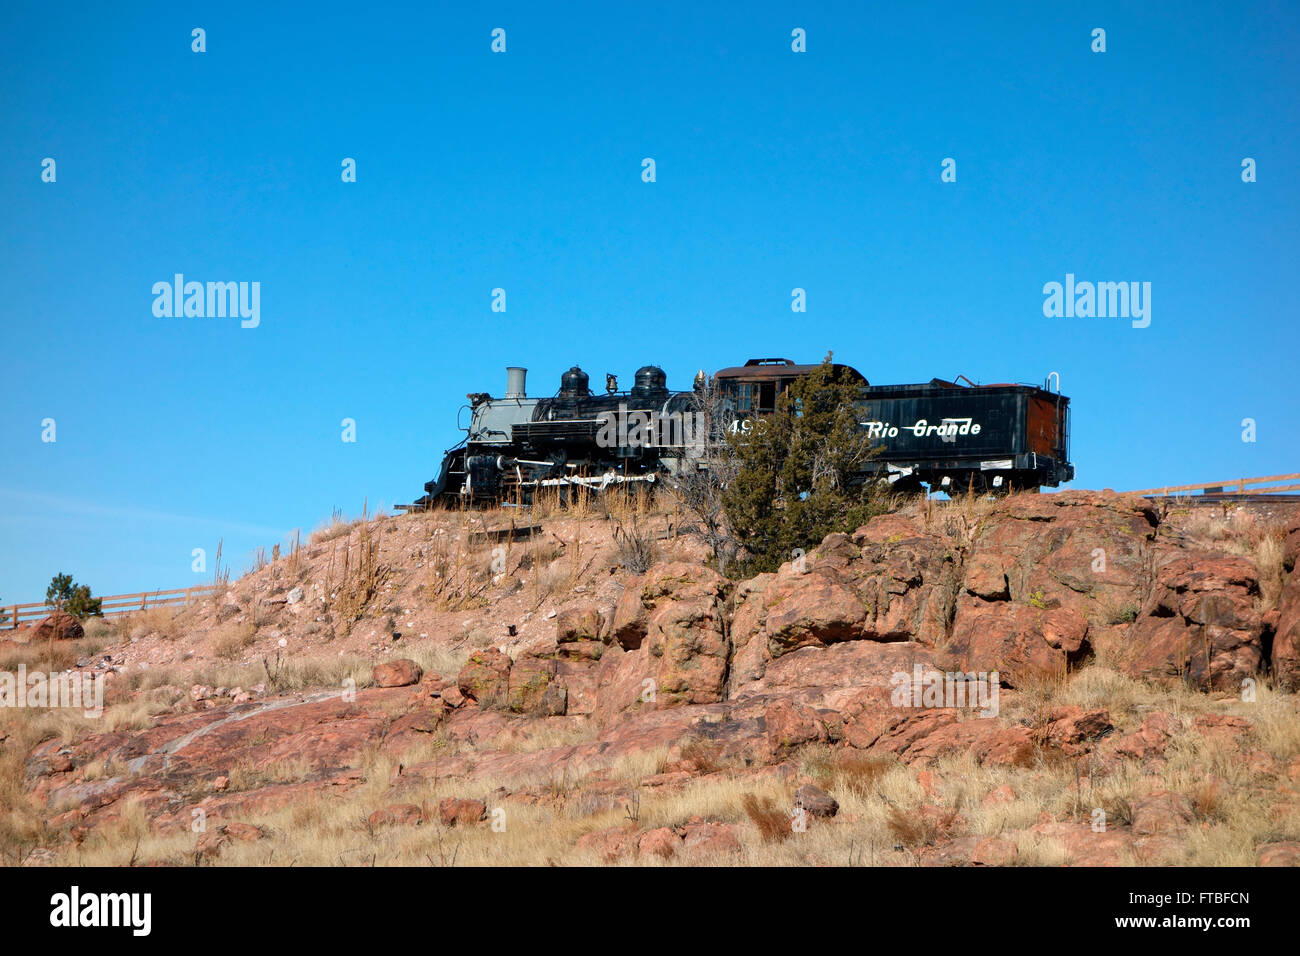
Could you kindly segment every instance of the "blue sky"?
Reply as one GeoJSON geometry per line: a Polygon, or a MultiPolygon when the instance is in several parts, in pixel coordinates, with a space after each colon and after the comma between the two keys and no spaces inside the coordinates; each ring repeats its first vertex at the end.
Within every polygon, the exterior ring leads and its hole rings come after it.
{"type": "Polygon", "coordinates": [[[7,4],[0,8],[0,390],[0,601],[35,601],[58,570],[109,593],[194,584],[191,549],[223,547],[236,572],[291,529],[415,497],[458,435],[455,414],[467,391],[503,391],[506,364],[530,368],[530,391],[551,393],[568,365],[624,376],[653,361],[681,388],[693,374],[772,354],[815,362],[829,349],[879,384],[956,377],[1038,383],[1055,370],[1074,406],[1075,487],[1127,488],[1299,471],[1296,372],[1300,11],[1292,4],[650,4],[314,5],[310,14],[258,4],[7,4]],[[1081,280],[1151,282],[1152,325],[1141,330],[1122,319],[1044,318],[1042,286],[1069,273],[1081,280]],[[236,318],[156,318],[151,287],[179,272],[194,280],[261,282],[261,325],[243,330],[236,318]],[[790,312],[792,288],[807,289],[807,314],[790,312]],[[957,183],[939,182],[944,157],[957,160],[957,183]],[[340,182],[343,157],[357,160],[357,183],[340,182]],[[1241,182],[1242,158],[1256,159],[1258,182],[1241,182]],[[206,29],[207,53],[191,52],[192,28],[206,29]],[[807,30],[807,53],[790,51],[793,28],[807,30]],[[506,29],[507,53],[489,51],[495,27],[506,29]],[[642,158],[656,159],[657,182],[641,182],[642,158]],[[356,443],[341,442],[341,419],[356,419],[356,443]],[[495,287],[507,290],[507,313],[490,311],[495,287]],[[57,182],[40,181],[44,157],[56,159],[57,182]],[[1106,29],[1106,53],[1091,52],[1093,28],[1106,29]],[[1240,440],[1245,417],[1257,420],[1257,442],[1240,440]],[[44,418],[56,420],[56,442],[41,442],[44,418]]]}

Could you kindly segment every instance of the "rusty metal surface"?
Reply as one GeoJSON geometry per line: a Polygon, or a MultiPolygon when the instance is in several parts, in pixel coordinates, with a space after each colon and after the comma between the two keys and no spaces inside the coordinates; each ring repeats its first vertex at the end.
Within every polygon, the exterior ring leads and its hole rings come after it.
{"type": "MultiPolygon", "coordinates": [[[[752,365],[729,367],[720,370],[715,374],[715,378],[727,380],[737,379],[758,381],[763,380],[793,379],[817,370],[820,365],[812,364],[757,364],[752,365]]],[[[831,367],[838,371],[843,370],[866,384],[867,380],[860,372],[851,366],[835,363],[831,367]]]]}

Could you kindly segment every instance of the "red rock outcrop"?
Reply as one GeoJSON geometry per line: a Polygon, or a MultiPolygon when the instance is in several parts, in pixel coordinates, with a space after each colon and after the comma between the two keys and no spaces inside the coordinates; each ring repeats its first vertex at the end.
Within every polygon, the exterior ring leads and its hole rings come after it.
{"type": "Polygon", "coordinates": [[[615,645],[601,657],[597,679],[600,689],[594,711],[599,723],[606,723],[629,709],[659,708],[721,701],[730,658],[724,620],[725,579],[707,567],[679,563],[660,566],[628,582],[613,615],[612,634],[615,645]]]}
{"type": "Polygon", "coordinates": [[[1159,568],[1155,585],[1125,638],[1133,653],[1128,666],[1133,675],[1153,679],[1181,679],[1205,689],[1240,691],[1243,680],[1259,674],[1263,660],[1264,621],[1256,608],[1258,581],[1254,566],[1244,558],[1221,556],[1179,556],[1166,560],[1159,568]]]}
{"type": "MultiPolygon", "coordinates": [[[[116,651],[87,663],[110,674],[110,698],[154,707],[142,719],[93,725],[38,744],[26,754],[26,789],[55,832],[77,837],[124,821],[134,804],[161,834],[186,834],[196,810],[208,817],[208,831],[185,850],[209,861],[233,860],[240,840],[270,849],[280,823],[252,824],[262,815],[351,793],[349,832],[379,848],[416,840],[403,827],[454,827],[466,845],[492,831],[482,821],[504,800],[554,810],[556,821],[579,822],[562,844],[603,862],[725,862],[762,833],[739,807],[714,819],[688,815],[678,803],[719,783],[775,793],[780,814],[801,808],[819,830],[815,841],[778,833],[773,853],[805,854],[863,826],[862,803],[910,792],[904,815],[920,834],[897,859],[932,865],[1012,866],[1041,844],[1049,860],[1098,865],[1175,860],[1214,819],[1226,778],[1266,803],[1278,837],[1237,850],[1264,866],[1295,861],[1287,828],[1299,803],[1300,759],[1278,748],[1236,698],[1243,680],[1275,677],[1285,690],[1300,681],[1299,525],[1286,538],[1281,596],[1274,610],[1262,611],[1277,588],[1268,561],[1208,551],[1194,532],[1165,527],[1151,503],[1115,495],[1065,493],[946,508],[917,506],[825,540],[802,560],[744,582],[730,582],[697,561],[669,560],[631,578],[614,564],[598,567],[569,592],[549,597],[540,586],[492,631],[475,627],[480,604],[458,612],[422,646],[418,627],[381,631],[373,646],[373,688],[354,693],[214,686],[229,678],[186,673],[176,686],[147,687],[116,651]],[[996,671],[1004,698],[962,704],[897,693],[916,673],[996,671]],[[1114,672],[1072,684],[1095,650],[1111,668],[1158,683],[1181,681],[1230,696],[1184,710],[1170,694],[1129,683],[1132,698],[1096,699],[1114,672]],[[1067,815],[1024,816],[1021,799],[1037,799],[1037,773],[1069,776],[1085,800],[1067,815]],[[1092,830],[1088,816],[1113,774],[1138,781],[1121,814],[1108,809],[1108,830],[1092,830]],[[1178,793],[1165,760],[1200,760],[1198,748],[1239,764],[1240,780],[1213,765],[1178,793]],[[971,794],[947,758],[1015,771],[1014,782],[971,794]],[[451,681],[394,652],[423,660],[468,659],[451,681]],[[640,817],[641,801],[667,797],[640,817]]],[[[302,600],[283,606],[263,592],[258,614],[325,618],[323,594],[304,584],[302,600]]],[[[213,619],[235,620],[249,609],[228,595],[213,619]]]]}
{"type": "Polygon", "coordinates": [[[1297,557],[1300,553],[1300,524],[1292,527],[1284,543],[1282,559],[1285,578],[1275,622],[1275,632],[1272,640],[1271,669],[1281,688],[1293,692],[1300,690],[1300,569],[1297,565],[1297,557]]]}

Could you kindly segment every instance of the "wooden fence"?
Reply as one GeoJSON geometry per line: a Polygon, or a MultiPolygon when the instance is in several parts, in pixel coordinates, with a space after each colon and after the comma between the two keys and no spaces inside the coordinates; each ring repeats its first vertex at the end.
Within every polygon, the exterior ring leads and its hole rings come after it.
{"type": "Polygon", "coordinates": [[[1131,493],[1156,496],[1169,496],[1197,492],[1219,494],[1262,494],[1288,492],[1300,489],[1300,484],[1278,485],[1266,487],[1247,487],[1279,482],[1295,481],[1300,480],[1300,473],[1263,477],[1234,479],[1226,481],[1148,489],[1131,493]]]}
{"type": "MultiPolygon", "coordinates": [[[[217,585],[197,585],[192,587],[99,597],[103,617],[112,617],[135,613],[154,607],[165,606],[185,606],[216,590],[217,585]]],[[[45,602],[9,605],[0,608],[4,626],[13,629],[27,622],[38,620],[53,612],[56,608],[45,602]]]]}

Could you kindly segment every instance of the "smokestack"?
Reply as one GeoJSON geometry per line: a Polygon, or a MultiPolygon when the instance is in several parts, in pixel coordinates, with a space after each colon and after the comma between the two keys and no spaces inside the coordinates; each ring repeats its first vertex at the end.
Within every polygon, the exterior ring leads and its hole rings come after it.
{"type": "Polygon", "coordinates": [[[521,399],[526,398],[525,388],[527,368],[513,367],[507,367],[507,387],[504,399],[521,399]]]}

